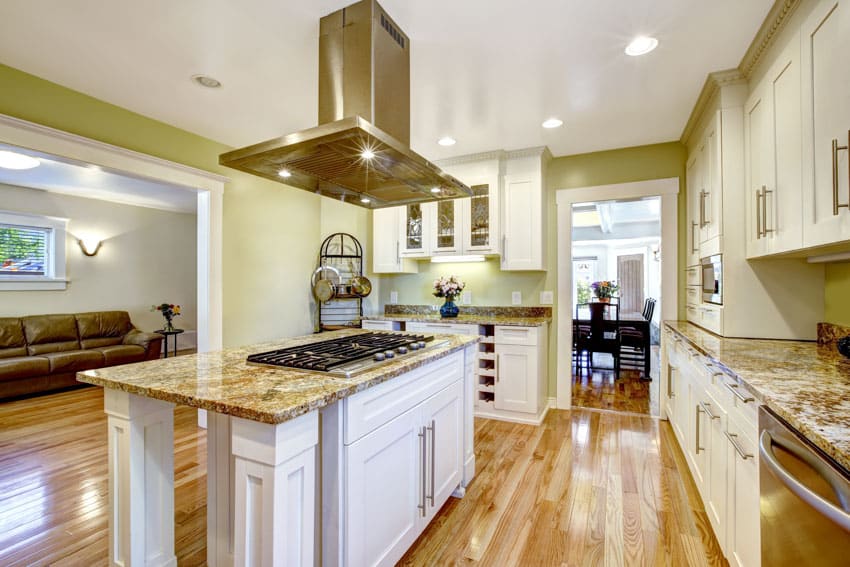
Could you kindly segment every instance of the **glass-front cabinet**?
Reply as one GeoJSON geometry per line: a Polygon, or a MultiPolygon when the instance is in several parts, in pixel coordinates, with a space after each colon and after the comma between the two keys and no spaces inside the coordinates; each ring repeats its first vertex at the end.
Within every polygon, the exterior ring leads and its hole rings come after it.
{"type": "Polygon", "coordinates": [[[463,179],[473,191],[473,197],[438,202],[432,205],[431,234],[431,255],[499,254],[498,243],[498,176],[491,179],[477,179],[473,182],[463,179]]]}
{"type": "Polygon", "coordinates": [[[433,204],[432,232],[431,239],[433,255],[459,254],[461,250],[461,203],[461,199],[439,201],[433,204]]]}
{"type": "Polygon", "coordinates": [[[404,206],[400,226],[401,257],[424,257],[430,255],[429,229],[430,225],[430,216],[429,208],[433,205],[430,203],[420,203],[404,206]]]}

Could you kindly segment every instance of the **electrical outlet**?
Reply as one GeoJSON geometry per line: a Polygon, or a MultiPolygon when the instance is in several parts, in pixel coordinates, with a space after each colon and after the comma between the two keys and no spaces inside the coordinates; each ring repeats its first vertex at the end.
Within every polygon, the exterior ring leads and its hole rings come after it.
{"type": "Polygon", "coordinates": [[[511,295],[513,305],[521,305],[522,303],[522,295],[520,291],[514,291],[511,295]]]}
{"type": "Polygon", "coordinates": [[[398,302],[398,292],[396,291],[391,291],[390,294],[390,299],[389,303],[392,304],[397,304],[398,302]]]}
{"type": "Polygon", "coordinates": [[[464,305],[471,305],[472,301],[471,291],[463,291],[461,294],[461,303],[464,305]]]}
{"type": "Polygon", "coordinates": [[[551,291],[541,291],[540,294],[540,301],[539,299],[541,305],[552,305],[554,301],[553,292],[551,291]]]}

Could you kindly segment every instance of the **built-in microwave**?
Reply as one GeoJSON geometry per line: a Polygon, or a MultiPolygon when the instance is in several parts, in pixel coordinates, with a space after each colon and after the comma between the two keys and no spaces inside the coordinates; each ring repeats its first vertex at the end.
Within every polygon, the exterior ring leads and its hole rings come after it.
{"type": "Polygon", "coordinates": [[[718,254],[701,259],[702,273],[702,298],[704,302],[720,305],[723,303],[722,298],[723,287],[722,276],[722,255],[718,254]]]}

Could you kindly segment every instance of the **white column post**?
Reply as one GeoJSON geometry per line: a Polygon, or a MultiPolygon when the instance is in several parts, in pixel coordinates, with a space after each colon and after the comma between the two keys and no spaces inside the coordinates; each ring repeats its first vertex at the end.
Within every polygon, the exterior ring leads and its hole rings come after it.
{"type": "Polygon", "coordinates": [[[233,567],[234,549],[234,487],[235,465],[231,447],[231,416],[210,411],[207,414],[207,562],[210,567],[233,567]]]}
{"type": "Polygon", "coordinates": [[[318,411],[313,411],[289,421],[275,425],[267,424],[235,417],[231,419],[232,437],[232,450],[235,457],[235,537],[234,564],[252,566],[313,566],[316,544],[317,473],[316,458],[319,432],[318,411]]]}
{"type": "Polygon", "coordinates": [[[478,343],[466,348],[464,352],[464,394],[463,407],[464,411],[463,426],[463,474],[460,491],[454,495],[462,497],[466,487],[469,485],[475,474],[474,431],[474,409],[476,401],[475,380],[475,369],[477,365],[479,349],[478,343]]]}
{"type": "Polygon", "coordinates": [[[108,416],[109,490],[109,564],[123,567],[150,566],[175,566],[174,539],[173,404],[107,388],[104,392],[105,410],[108,416]]]}

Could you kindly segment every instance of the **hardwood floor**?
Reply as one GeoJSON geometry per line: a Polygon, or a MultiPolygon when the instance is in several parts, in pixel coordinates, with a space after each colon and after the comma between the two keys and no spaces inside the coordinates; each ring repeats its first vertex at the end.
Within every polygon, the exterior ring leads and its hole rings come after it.
{"type": "Polygon", "coordinates": [[[653,381],[641,380],[641,371],[630,369],[621,369],[619,379],[614,376],[612,359],[608,355],[597,354],[595,358],[596,367],[592,371],[585,367],[578,371],[573,366],[572,405],[576,407],[638,413],[647,415],[658,416],[660,409],[660,393],[658,376],[659,358],[658,346],[653,346],[650,375],[653,381]],[[607,356],[608,368],[603,367],[607,356]]]}
{"type": "MultiPolygon", "coordinates": [[[[577,410],[550,411],[542,427],[476,419],[477,476],[463,499],[451,499],[401,562],[406,565],[520,565],[524,566],[573,565],[719,565],[724,563],[680,451],[666,422],[639,416],[577,410]]],[[[0,565],[105,565],[107,557],[107,493],[106,422],[100,388],[84,389],[0,404],[0,565]]],[[[202,565],[205,558],[205,479],[206,435],[196,425],[194,409],[178,406],[175,416],[175,505],[176,549],[179,565],[202,565]]]]}

